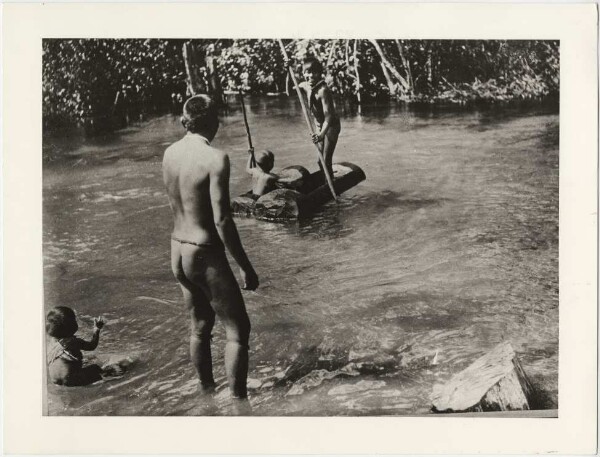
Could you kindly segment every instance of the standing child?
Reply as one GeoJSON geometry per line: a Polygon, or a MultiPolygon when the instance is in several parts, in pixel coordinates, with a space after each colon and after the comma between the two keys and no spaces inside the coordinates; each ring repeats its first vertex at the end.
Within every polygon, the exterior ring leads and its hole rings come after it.
{"type": "Polygon", "coordinates": [[[270,151],[267,150],[261,153],[255,158],[256,166],[253,165],[252,157],[253,149],[249,151],[249,156],[246,169],[247,173],[251,175],[253,183],[252,188],[252,196],[256,199],[265,194],[275,189],[278,176],[270,172],[272,171],[274,164],[274,154],[270,151]]]}
{"type": "MultiPolygon", "coordinates": [[[[317,144],[322,142],[322,152],[324,160],[331,176],[333,176],[332,159],[341,129],[340,121],[335,109],[332,94],[323,78],[323,69],[322,64],[315,58],[311,57],[304,60],[303,65],[303,74],[306,82],[299,84],[307,93],[309,108],[316,124],[317,132],[312,135],[313,142],[317,144]]],[[[319,160],[319,167],[322,167],[319,160]]]]}
{"type": "Polygon", "coordinates": [[[102,379],[103,369],[97,365],[89,365],[83,368],[83,358],[82,351],[93,351],[98,345],[100,332],[104,325],[103,318],[94,319],[94,331],[91,341],[86,341],[75,336],[78,329],[78,325],[74,311],[70,307],[58,306],[49,311],[46,318],[46,332],[52,339],[48,356],[49,369],[48,370],[51,381],[55,384],[70,386],[87,385],[102,379]]]}

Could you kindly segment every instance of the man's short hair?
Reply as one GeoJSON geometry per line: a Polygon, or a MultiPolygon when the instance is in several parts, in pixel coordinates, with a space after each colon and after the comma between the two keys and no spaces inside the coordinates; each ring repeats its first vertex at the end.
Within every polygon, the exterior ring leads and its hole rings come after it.
{"type": "Polygon", "coordinates": [[[193,133],[200,133],[213,128],[218,127],[218,112],[216,104],[210,96],[204,94],[200,94],[190,97],[185,103],[183,109],[182,123],[187,130],[193,133]]]}
{"type": "Polygon", "coordinates": [[[323,73],[323,66],[319,60],[317,58],[313,57],[308,57],[303,60],[303,66],[308,67],[314,72],[321,74],[323,73]]]}

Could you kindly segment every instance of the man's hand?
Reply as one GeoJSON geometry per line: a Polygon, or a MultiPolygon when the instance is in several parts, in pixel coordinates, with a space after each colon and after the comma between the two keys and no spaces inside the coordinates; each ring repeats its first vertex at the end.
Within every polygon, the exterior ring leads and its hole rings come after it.
{"type": "Polygon", "coordinates": [[[246,290],[250,290],[252,291],[257,289],[259,284],[259,280],[257,275],[253,268],[251,267],[245,270],[240,268],[241,275],[243,282],[242,289],[246,290]]]}
{"type": "Polygon", "coordinates": [[[249,155],[253,155],[254,153],[254,148],[252,147],[248,149],[248,153],[249,155]]]}
{"type": "Polygon", "coordinates": [[[94,325],[95,329],[99,330],[103,328],[105,324],[104,319],[101,317],[97,317],[99,318],[94,318],[94,325]]]}
{"type": "Polygon", "coordinates": [[[323,141],[323,137],[319,134],[313,133],[311,136],[313,143],[317,144],[323,141]]]}

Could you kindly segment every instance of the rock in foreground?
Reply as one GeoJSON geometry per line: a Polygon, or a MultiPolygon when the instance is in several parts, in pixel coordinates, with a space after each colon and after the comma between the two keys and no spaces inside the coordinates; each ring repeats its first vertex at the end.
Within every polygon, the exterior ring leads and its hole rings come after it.
{"type": "Polygon", "coordinates": [[[464,370],[453,377],[447,384],[434,386],[433,397],[433,411],[438,412],[495,411],[520,410],[529,410],[533,394],[533,389],[522,368],[510,343],[504,342],[497,346],[490,352],[477,360],[464,370]]]}

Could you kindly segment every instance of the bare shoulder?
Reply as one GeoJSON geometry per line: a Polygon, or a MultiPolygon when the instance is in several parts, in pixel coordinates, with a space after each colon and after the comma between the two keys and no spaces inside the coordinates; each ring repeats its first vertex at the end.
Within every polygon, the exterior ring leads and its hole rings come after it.
{"type": "Polygon", "coordinates": [[[328,97],[331,95],[331,91],[328,86],[327,84],[322,84],[320,88],[318,89],[317,94],[316,94],[318,98],[323,98],[328,97]]]}
{"type": "Polygon", "coordinates": [[[178,140],[178,141],[174,143],[167,147],[164,153],[163,158],[163,163],[164,163],[172,159],[173,155],[181,148],[181,144],[182,140],[178,140]]]}
{"type": "Polygon", "coordinates": [[[298,87],[305,91],[305,92],[309,92],[310,91],[309,87],[309,83],[305,81],[303,81],[298,83],[298,87]]]}
{"type": "Polygon", "coordinates": [[[229,170],[230,163],[229,159],[229,155],[223,150],[212,147],[210,147],[210,159],[209,163],[213,172],[220,172],[224,170],[229,170]]]}

